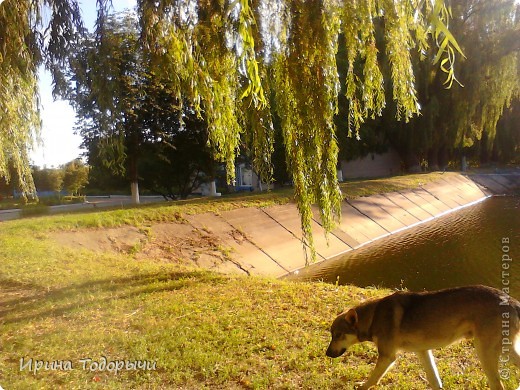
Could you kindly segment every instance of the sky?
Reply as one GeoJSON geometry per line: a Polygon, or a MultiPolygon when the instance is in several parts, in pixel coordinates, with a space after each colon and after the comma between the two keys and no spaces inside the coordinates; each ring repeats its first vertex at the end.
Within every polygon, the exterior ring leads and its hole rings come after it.
{"type": "MultiPolygon", "coordinates": [[[[66,163],[80,156],[83,151],[80,149],[81,139],[80,135],[75,135],[73,130],[75,122],[75,112],[68,102],[62,100],[54,101],[52,95],[51,75],[45,71],[41,71],[39,75],[40,101],[41,99],[41,118],[42,122],[41,137],[44,145],[36,145],[31,154],[31,160],[33,164],[42,167],[57,167],[66,163]]],[[[96,0],[80,0],[81,9],[85,24],[89,30],[93,31],[96,15],[96,0]]],[[[136,5],[136,0],[111,0],[116,13],[128,8],[132,8],[136,5]]]]}

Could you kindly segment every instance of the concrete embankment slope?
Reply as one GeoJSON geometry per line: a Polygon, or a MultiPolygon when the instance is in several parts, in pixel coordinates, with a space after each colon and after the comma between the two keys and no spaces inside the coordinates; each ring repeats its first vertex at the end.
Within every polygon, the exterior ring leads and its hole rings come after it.
{"type": "MultiPolygon", "coordinates": [[[[327,242],[322,228],[317,219],[312,222],[318,261],[325,260],[356,249],[378,239],[429,221],[445,214],[479,202],[496,193],[503,193],[505,187],[511,188],[518,187],[520,176],[506,182],[502,178],[496,179],[487,177],[478,184],[467,176],[450,174],[437,181],[429,183],[419,188],[344,201],[342,205],[342,217],[340,225],[330,234],[327,242]],[[495,185],[485,184],[488,179],[495,185]],[[497,186],[500,180],[502,187],[497,186]]],[[[195,215],[187,218],[194,227],[207,229],[220,238],[222,245],[231,248],[230,255],[233,261],[223,264],[221,271],[230,271],[225,267],[238,268],[248,273],[278,277],[305,266],[305,255],[301,239],[300,218],[294,203],[261,209],[251,208],[224,212],[218,215],[212,214],[195,215]]]]}

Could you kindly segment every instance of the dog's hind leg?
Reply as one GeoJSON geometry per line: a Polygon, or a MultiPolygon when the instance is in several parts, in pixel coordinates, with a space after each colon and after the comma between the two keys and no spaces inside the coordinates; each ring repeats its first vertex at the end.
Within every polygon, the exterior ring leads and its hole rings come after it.
{"type": "Polygon", "coordinates": [[[442,384],[431,350],[427,350],[425,351],[417,352],[418,357],[425,370],[428,381],[433,390],[437,390],[442,389],[442,384]]]}
{"type": "Polygon", "coordinates": [[[490,340],[482,340],[475,337],[474,341],[476,352],[488,380],[488,383],[491,390],[504,390],[503,384],[501,382],[498,369],[501,350],[500,343],[494,343],[490,344],[490,340]]]}

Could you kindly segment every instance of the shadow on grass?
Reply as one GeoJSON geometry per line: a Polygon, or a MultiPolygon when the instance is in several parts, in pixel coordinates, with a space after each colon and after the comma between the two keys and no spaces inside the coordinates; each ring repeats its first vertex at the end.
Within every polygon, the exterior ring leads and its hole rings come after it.
{"type": "Polygon", "coordinates": [[[164,273],[151,273],[119,278],[109,278],[89,281],[81,284],[75,284],[60,288],[47,291],[38,286],[30,286],[25,284],[0,280],[0,286],[12,286],[8,289],[0,290],[0,301],[3,306],[0,310],[0,324],[14,324],[37,319],[62,316],[76,309],[90,305],[99,306],[100,303],[120,299],[127,299],[142,295],[152,294],[167,291],[181,290],[201,284],[215,284],[225,282],[221,276],[203,271],[179,271],[164,273]],[[10,295],[14,295],[14,298],[1,299],[3,290],[10,295]]]}

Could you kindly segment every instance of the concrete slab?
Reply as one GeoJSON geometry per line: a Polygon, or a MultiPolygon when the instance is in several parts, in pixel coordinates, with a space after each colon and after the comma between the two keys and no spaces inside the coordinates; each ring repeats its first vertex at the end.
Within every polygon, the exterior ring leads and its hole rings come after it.
{"type": "Polygon", "coordinates": [[[514,189],[514,183],[510,180],[509,180],[507,176],[501,175],[492,175],[491,178],[496,182],[503,186],[507,191],[508,193],[513,187],[514,189]]]}
{"type": "Polygon", "coordinates": [[[383,195],[393,206],[394,215],[396,218],[407,226],[414,225],[422,219],[428,219],[430,216],[423,209],[418,212],[421,216],[421,217],[415,215],[410,209],[417,209],[419,208],[399,193],[397,192],[391,192],[393,193],[383,194],[383,195]]]}
{"type": "Polygon", "coordinates": [[[206,231],[218,237],[223,246],[231,249],[229,254],[232,260],[219,267],[219,271],[227,273],[230,272],[237,272],[237,268],[253,274],[262,275],[280,275],[289,271],[278,264],[259,248],[252,243],[240,232],[227,223],[222,217],[211,213],[184,216],[193,227],[206,231]]]}
{"type": "Polygon", "coordinates": [[[256,208],[241,209],[233,210],[222,213],[222,218],[234,228],[243,234],[250,241],[259,248],[283,268],[289,271],[302,267],[305,262],[305,257],[302,242],[286,229],[261,210],[256,208]]]}
{"type": "MultiPolygon", "coordinates": [[[[398,220],[391,214],[384,210],[382,206],[385,202],[381,195],[366,197],[356,199],[348,202],[363,214],[367,216],[374,221],[375,221],[388,232],[392,232],[403,228],[406,226],[398,220]]],[[[389,201],[385,198],[386,202],[389,201]]]]}
{"type": "Polygon", "coordinates": [[[339,228],[335,228],[334,230],[333,228],[332,234],[342,241],[349,248],[347,248],[343,251],[346,252],[360,245],[361,243],[359,242],[350,235],[339,228]]]}
{"type": "MultiPolygon", "coordinates": [[[[303,236],[301,228],[301,219],[295,204],[286,204],[263,209],[263,211],[287,230],[300,240],[303,240],[303,236]]],[[[339,239],[334,234],[330,234],[326,238],[324,228],[316,221],[312,221],[312,228],[315,248],[319,256],[323,258],[328,258],[351,248],[339,239]]],[[[315,218],[319,218],[317,210],[316,208],[314,212],[315,218]]]]}
{"type": "Polygon", "coordinates": [[[406,197],[402,193],[396,192],[385,194],[391,201],[400,207],[405,210],[411,215],[419,221],[427,220],[432,217],[432,215],[406,197]]]}
{"type": "Polygon", "coordinates": [[[410,214],[406,209],[399,206],[399,205],[392,201],[392,194],[382,194],[375,197],[378,202],[379,206],[405,226],[410,226],[416,224],[419,220],[419,219],[410,214]]]}
{"type": "Polygon", "coordinates": [[[360,245],[385,235],[389,233],[379,225],[362,214],[358,210],[351,206],[348,202],[343,201],[341,207],[342,218],[338,227],[338,229],[354,239],[357,243],[354,248],[360,245]]]}
{"type": "Polygon", "coordinates": [[[450,207],[442,202],[431,194],[421,188],[413,190],[414,194],[415,193],[420,197],[426,202],[441,211],[441,213],[450,210],[450,207]]]}
{"type": "Polygon", "coordinates": [[[505,174],[471,174],[470,177],[471,180],[486,188],[493,194],[510,194],[518,194],[520,189],[520,173],[507,173],[505,174]]]}
{"type": "Polygon", "coordinates": [[[473,175],[474,180],[478,183],[486,188],[491,192],[494,194],[498,194],[502,193],[506,191],[506,188],[501,184],[495,181],[491,176],[487,175],[473,175]]]}
{"type": "Polygon", "coordinates": [[[478,186],[468,178],[458,175],[460,176],[454,176],[449,179],[448,183],[450,183],[456,193],[464,200],[464,205],[481,199],[486,196],[478,186]]]}
{"type": "Polygon", "coordinates": [[[408,190],[400,193],[407,199],[425,211],[432,217],[433,217],[442,213],[442,211],[438,209],[434,206],[426,201],[412,190],[408,190]]]}
{"type": "Polygon", "coordinates": [[[425,185],[423,187],[424,190],[431,194],[449,207],[451,208],[455,208],[459,207],[465,203],[462,197],[454,196],[457,191],[453,191],[451,187],[443,183],[432,182],[425,185]]]}
{"type": "Polygon", "coordinates": [[[437,182],[434,183],[441,188],[446,192],[450,194],[451,198],[461,205],[465,205],[468,201],[461,195],[461,190],[458,188],[466,183],[459,180],[454,176],[448,175],[443,177],[437,182]]]}

